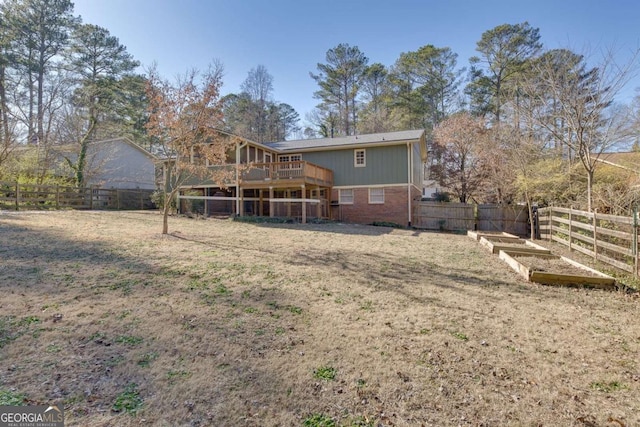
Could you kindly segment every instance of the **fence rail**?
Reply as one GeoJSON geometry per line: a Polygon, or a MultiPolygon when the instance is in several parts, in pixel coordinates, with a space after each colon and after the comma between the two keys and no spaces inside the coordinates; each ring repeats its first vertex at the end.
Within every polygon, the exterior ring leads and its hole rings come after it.
{"type": "Polygon", "coordinates": [[[571,249],[592,257],[596,260],[610,265],[633,274],[636,278],[639,274],[639,249],[638,238],[639,220],[637,211],[632,217],[617,216],[564,208],[550,207],[539,210],[539,224],[541,237],[563,244],[571,249]]]}
{"type": "Polygon", "coordinates": [[[151,199],[152,190],[134,189],[108,189],[97,187],[92,187],[80,189],[75,187],[55,185],[21,184],[14,182],[0,182],[0,208],[17,210],[24,209],[58,209],[62,208],[85,209],[110,209],[119,210],[156,209],[151,199]]]}
{"type": "Polygon", "coordinates": [[[434,202],[422,201],[417,203],[414,213],[413,223],[415,227],[433,230],[452,231],[465,231],[469,230],[490,231],[502,231],[521,236],[526,236],[529,232],[528,212],[525,206],[511,206],[488,204],[477,204],[434,202]]]}

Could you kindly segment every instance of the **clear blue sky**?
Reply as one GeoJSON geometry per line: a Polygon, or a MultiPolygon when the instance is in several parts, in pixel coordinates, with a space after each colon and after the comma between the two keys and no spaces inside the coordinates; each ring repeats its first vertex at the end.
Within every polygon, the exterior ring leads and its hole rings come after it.
{"type": "MultiPolygon", "coordinates": [[[[263,64],[274,79],[274,99],[292,105],[298,112],[303,122],[305,115],[319,102],[312,97],[318,86],[308,74],[316,71],[317,62],[325,62],[325,52],[341,43],[357,46],[369,59],[369,63],[379,62],[391,66],[402,52],[413,51],[427,44],[451,48],[458,55],[458,67],[466,67],[483,32],[502,24],[515,24],[528,21],[531,26],[539,28],[545,48],[569,48],[580,54],[589,49],[597,57],[600,50],[615,47],[620,62],[627,62],[631,51],[640,47],[640,1],[636,0],[437,0],[352,0],[75,0],[75,13],[82,16],[83,21],[107,28],[144,67],[155,61],[161,74],[170,79],[192,68],[204,69],[215,59],[220,60],[225,68],[223,94],[238,92],[250,69],[263,64]]],[[[621,101],[628,102],[640,83],[637,77],[628,86],[621,101]]]]}

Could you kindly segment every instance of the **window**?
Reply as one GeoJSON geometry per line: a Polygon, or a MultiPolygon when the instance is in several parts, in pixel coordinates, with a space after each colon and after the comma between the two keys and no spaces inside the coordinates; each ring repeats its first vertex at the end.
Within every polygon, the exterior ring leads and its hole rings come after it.
{"type": "Polygon", "coordinates": [[[289,155],[281,155],[277,158],[279,162],[297,162],[291,165],[280,165],[281,169],[301,169],[301,165],[302,155],[300,154],[293,154],[289,155]]]}
{"type": "Polygon", "coordinates": [[[384,204],[384,188],[370,188],[369,191],[369,204],[384,204]]]}
{"type": "Polygon", "coordinates": [[[354,196],[353,189],[340,189],[339,192],[339,204],[353,204],[354,202],[354,196]]]}
{"type": "Polygon", "coordinates": [[[366,165],[366,150],[364,149],[358,149],[354,150],[354,166],[357,167],[365,167],[366,165]]]}

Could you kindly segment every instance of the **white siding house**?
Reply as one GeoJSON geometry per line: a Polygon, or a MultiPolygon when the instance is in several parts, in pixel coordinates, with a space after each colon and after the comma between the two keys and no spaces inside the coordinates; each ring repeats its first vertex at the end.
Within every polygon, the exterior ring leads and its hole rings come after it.
{"type": "Polygon", "coordinates": [[[156,189],[155,176],[155,167],[156,157],[126,138],[117,138],[109,140],[97,141],[89,144],[87,152],[87,184],[98,186],[102,188],[129,189],[145,189],[152,190],[156,189]]]}

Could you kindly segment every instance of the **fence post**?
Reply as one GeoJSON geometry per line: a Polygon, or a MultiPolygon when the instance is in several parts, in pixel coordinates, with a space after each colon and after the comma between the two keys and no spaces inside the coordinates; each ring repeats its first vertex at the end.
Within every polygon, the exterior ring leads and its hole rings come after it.
{"type": "Polygon", "coordinates": [[[56,209],[59,209],[59,196],[60,198],[59,184],[56,184],[56,201],[55,203],[56,209]]]}
{"type": "Polygon", "coordinates": [[[16,198],[15,205],[15,210],[18,211],[19,209],[20,191],[19,183],[16,180],[15,191],[16,198]]]}
{"type": "Polygon", "coordinates": [[[547,225],[548,229],[548,241],[552,241],[553,231],[552,219],[553,215],[552,216],[553,211],[553,207],[549,205],[548,210],[548,221],[547,225]]]}
{"type": "Polygon", "coordinates": [[[568,228],[569,226],[568,231],[569,249],[571,252],[572,248],[572,209],[570,206],[569,210],[568,223],[569,221],[568,228]]]}
{"type": "Polygon", "coordinates": [[[633,247],[632,252],[634,255],[634,277],[638,278],[639,270],[639,261],[640,255],[638,252],[638,219],[639,213],[637,204],[634,209],[633,216],[634,214],[633,221],[634,221],[633,228],[634,229],[633,234],[633,247]]]}
{"type": "Polygon", "coordinates": [[[596,260],[597,262],[598,257],[597,236],[597,221],[596,217],[597,213],[597,207],[593,212],[593,242],[594,260],[596,260]]]}

